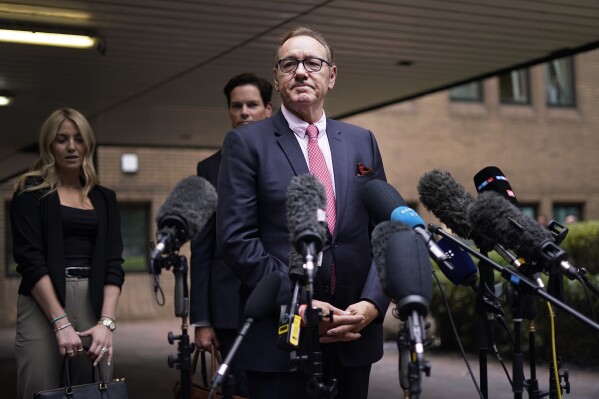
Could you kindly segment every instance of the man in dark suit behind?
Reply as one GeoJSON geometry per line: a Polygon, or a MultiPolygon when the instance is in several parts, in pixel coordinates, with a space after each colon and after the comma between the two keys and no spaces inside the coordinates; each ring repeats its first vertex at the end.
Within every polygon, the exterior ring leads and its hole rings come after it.
{"type": "MultiPolygon", "coordinates": [[[[244,302],[261,279],[269,273],[279,273],[283,286],[279,301],[284,302],[284,294],[291,291],[291,283],[288,277],[289,237],[286,216],[286,191],[292,177],[309,172],[316,144],[322,161],[321,175],[329,173],[333,184],[326,201],[334,201],[336,221],[328,227],[332,235],[323,250],[322,264],[315,279],[313,306],[322,309],[323,313],[334,312],[334,322],[324,324],[325,334],[320,338],[325,380],[338,379],[339,398],[367,398],[370,367],[383,356],[382,324],[389,301],[384,295],[371,257],[369,236],[372,226],[361,198],[364,184],[371,179],[386,179],[381,157],[373,134],[368,130],[327,118],[323,110],[325,96],[334,86],[337,72],[332,49],[322,35],[308,28],[299,27],[284,35],[277,52],[274,69],[275,87],[282,99],[282,107],[272,118],[231,130],[225,137],[218,183],[217,244],[222,257],[241,279],[240,297],[244,302]],[[309,145],[307,130],[309,126],[312,137],[309,145]]],[[[259,320],[248,333],[238,356],[247,372],[251,398],[306,398],[306,377],[300,372],[290,372],[290,354],[277,348],[277,319],[259,320]]]]}
{"type": "MultiPolygon", "coordinates": [[[[191,243],[190,275],[191,279],[191,304],[190,321],[195,327],[195,344],[199,349],[210,350],[211,343],[220,348],[221,356],[226,357],[236,336],[239,319],[238,300],[240,281],[216,253],[215,242],[215,217],[213,216],[199,235],[191,243]]],[[[223,90],[227,100],[228,110],[233,128],[270,117],[272,112],[272,86],[269,82],[250,73],[244,73],[231,78],[223,90]]],[[[216,187],[221,158],[221,150],[197,164],[197,175],[205,178],[216,187]]],[[[235,362],[230,373],[234,375],[236,385],[235,394],[247,396],[247,383],[244,372],[238,369],[235,362]]]]}

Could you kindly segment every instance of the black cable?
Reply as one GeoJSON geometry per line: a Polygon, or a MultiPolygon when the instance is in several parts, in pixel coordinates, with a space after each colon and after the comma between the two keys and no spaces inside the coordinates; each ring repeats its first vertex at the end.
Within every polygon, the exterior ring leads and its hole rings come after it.
{"type": "Polygon", "coordinates": [[[461,342],[452,316],[445,292],[434,270],[433,270],[432,274],[438,286],[446,308],[451,326],[462,356],[464,360],[472,380],[480,398],[484,399],[484,397],[477,382],[475,378],[472,370],[461,342]]]}
{"type": "MultiPolygon", "coordinates": [[[[579,275],[578,280],[582,283],[589,306],[592,317],[592,319],[597,323],[597,319],[596,315],[588,288],[586,281],[586,280],[579,275]]],[[[599,339],[599,333],[597,333],[598,341],[599,339]]]]}

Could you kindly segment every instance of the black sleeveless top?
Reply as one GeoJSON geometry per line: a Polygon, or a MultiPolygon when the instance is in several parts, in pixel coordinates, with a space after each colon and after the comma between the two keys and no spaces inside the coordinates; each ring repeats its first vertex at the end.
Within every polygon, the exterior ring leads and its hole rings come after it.
{"type": "Polygon", "coordinates": [[[61,205],[61,211],[66,267],[90,267],[95,243],[98,225],[98,217],[95,209],[80,209],[61,205]]]}

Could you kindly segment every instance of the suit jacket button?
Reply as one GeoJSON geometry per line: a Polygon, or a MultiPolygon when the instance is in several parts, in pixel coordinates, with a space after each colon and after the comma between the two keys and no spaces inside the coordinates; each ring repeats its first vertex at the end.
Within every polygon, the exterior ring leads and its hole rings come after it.
{"type": "Polygon", "coordinates": [[[328,284],[326,284],[324,288],[324,291],[325,295],[330,295],[331,291],[330,289],[330,285],[328,284]]]}

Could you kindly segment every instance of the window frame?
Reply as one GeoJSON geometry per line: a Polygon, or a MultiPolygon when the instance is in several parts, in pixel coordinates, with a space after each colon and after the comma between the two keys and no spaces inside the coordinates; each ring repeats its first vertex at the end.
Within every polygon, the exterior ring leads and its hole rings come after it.
{"type": "Polygon", "coordinates": [[[499,100],[501,104],[514,105],[531,105],[532,101],[531,97],[531,93],[530,70],[527,68],[522,68],[507,72],[497,75],[498,86],[499,100]],[[512,97],[510,98],[503,97],[502,92],[502,77],[508,77],[513,80],[512,73],[518,73],[519,79],[524,79],[523,89],[525,92],[525,101],[519,101],[514,98],[514,86],[512,81],[511,87],[512,97]]]}
{"type": "Polygon", "coordinates": [[[448,90],[449,99],[451,102],[466,103],[482,103],[484,100],[484,91],[482,81],[479,80],[454,86],[448,90]],[[456,97],[451,93],[455,93],[458,88],[465,87],[470,85],[476,85],[476,91],[477,97],[470,98],[460,97],[456,97]]]}
{"type": "Polygon", "coordinates": [[[574,57],[570,56],[567,56],[544,63],[544,71],[545,103],[547,107],[552,108],[576,108],[577,106],[576,78],[575,71],[575,64],[574,57]],[[564,61],[564,59],[568,61],[569,72],[568,77],[570,81],[571,91],[571,96],[572,98],[571,103],[564,104],[560,103],[551,103],[549,100],[548,89],[549,91],[549,76],[548,76],[551,63],[555,62],[564,61]]]}

